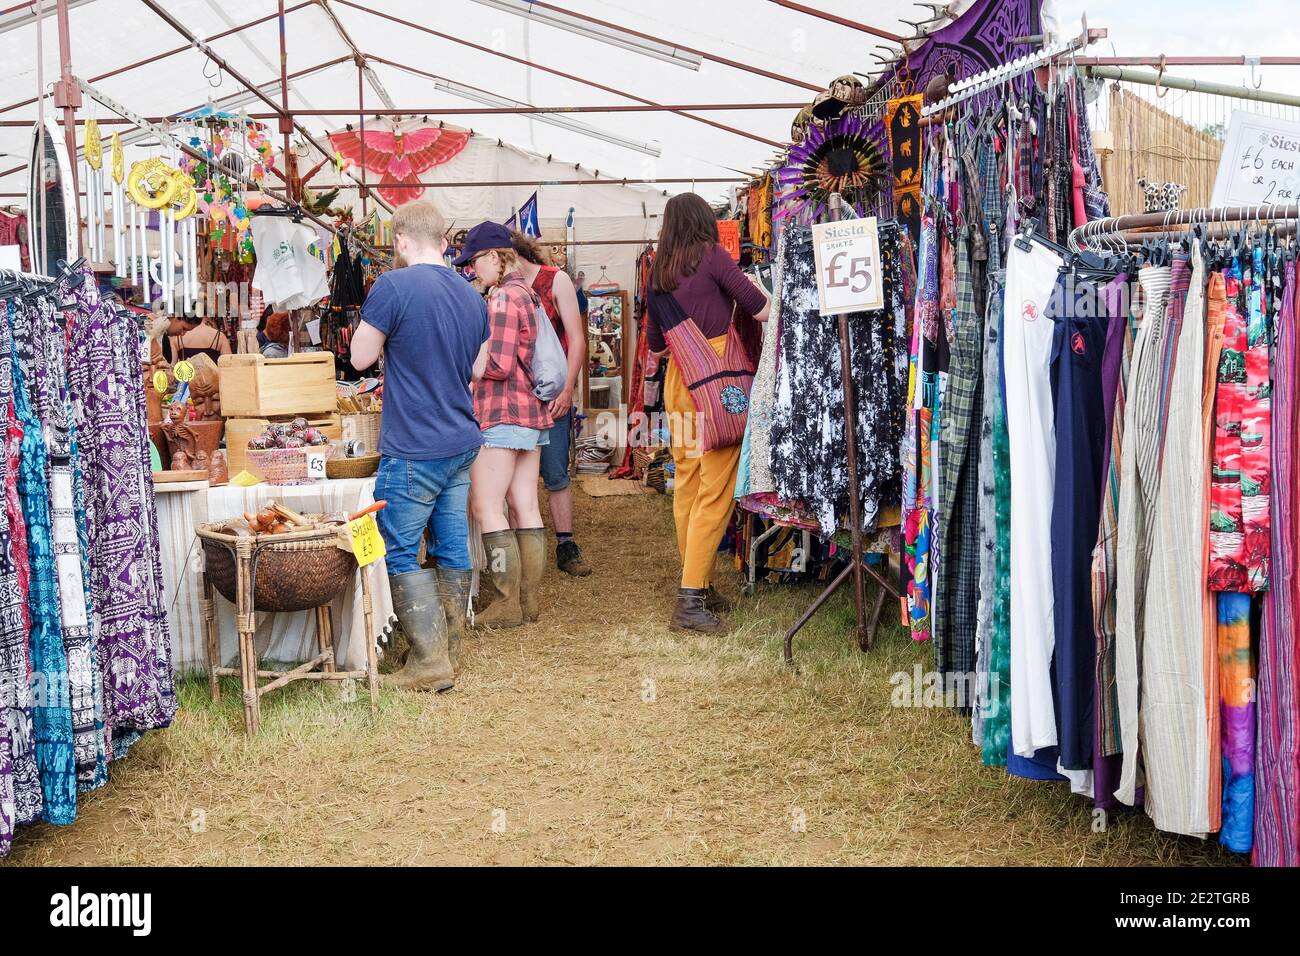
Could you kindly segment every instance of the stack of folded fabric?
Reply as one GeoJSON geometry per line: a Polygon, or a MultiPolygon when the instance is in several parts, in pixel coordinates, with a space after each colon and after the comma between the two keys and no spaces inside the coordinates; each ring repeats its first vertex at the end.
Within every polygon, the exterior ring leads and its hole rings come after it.
{"type": "Polygon", "coordinates": [[[577,462],[577,470],[580,475],[601,475],[606,473],[610,466],[613,450],[612,444],[605,438],[599,435],[595,435],[584,438],[580,438],[575,442],[577,462]]]}

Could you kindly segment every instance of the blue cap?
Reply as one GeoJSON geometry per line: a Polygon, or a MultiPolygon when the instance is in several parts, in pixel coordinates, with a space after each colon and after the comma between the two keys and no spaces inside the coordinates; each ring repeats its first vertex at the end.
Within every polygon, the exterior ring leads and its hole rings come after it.
{"type": "Polygon", "coordinates": [[[476,256],[488,250],[512,248],[511,234],[505,226],[491,221],[485,221],[472,228],[467,235],[461,252],[454,261],[454,266],[461,267],[466,265],[476,256]]]}

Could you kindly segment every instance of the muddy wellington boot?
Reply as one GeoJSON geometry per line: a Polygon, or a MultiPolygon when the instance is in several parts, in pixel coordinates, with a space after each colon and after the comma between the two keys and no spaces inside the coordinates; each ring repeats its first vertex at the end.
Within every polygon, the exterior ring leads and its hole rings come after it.
{"type": "Polygon", "coordinates": [[[473,598],[474,611],[476,616],[481,614],[497,600],[502,596],[500,594],[487,571],[480,572],[478,593],[473,598]]]}
{"type": "Polygon", "coordinates": [[[447,625],[449,652],[453,665],[458,663],[462,639],[468,632],[468,607],[473,571],[437,568],[439,594],[447,625]]]}
{"type": "Polygon", "coordinates": [[[475,626],[507,628],[521,626],[524,620],[520,602],[521,572],[520,551],[514,529],[483,534],[483,542],[488,566],[483,579],[490,579],[500,596],[485,610],[475,617],[475,626]]]}
{"type": "Polygon", "coordinates": [[[589,576],[593,570],[583,559],[581,551],[576,542],[571,537],[558,543],[556,550],[556,560],[558,569],[567,574],[577,577],[589,576]]]}
{"type": "Polygon", "coordinates": [[[705,607],[707,589],[679,588],[677,602],[671,617],[670,626],[673,630],[706,633],[718,633],[724,629],[723,622],[705,607]]]}
{"type": "Polygon", "coordinates": [[[520,556],[521,572],[520,597],[521,608],[525,621],[534,622],[540,618],[539,597],[540,584],[545,570],[547,546],[547,533],[545,528],[516,529],[516,537],[520,556]]]}
{"type": "Polygon", "coordinates": [[[454,671],[449,657],[447,625],[439,593],[437,570],[426,569],[389,576],[394,612],[411,648],[404,665],[397,673],[384,676],[384,685],[398,689],[444,692],[454,687],[454,671]]]}

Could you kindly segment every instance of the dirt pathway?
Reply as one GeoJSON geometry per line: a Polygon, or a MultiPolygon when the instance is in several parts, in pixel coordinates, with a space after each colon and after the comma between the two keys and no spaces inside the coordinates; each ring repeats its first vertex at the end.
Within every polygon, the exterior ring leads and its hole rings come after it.
{"type": "Polygon", "coordinates": [[[457,688],[448,696],[385,693],[378,720],[332,691],[301,685],[265,705],[262,737],[246,744],[232,693],[214,709],[201,682],[183,685],[183,709],[173,729],[148,736],[114,771],[111,785],[85,799],[75,827],[38,827],[21,835],[7,864],[652,864],[661,863],[1090,864],[1229,863],[1214,844],[1159,835],[1140,813],[1110,820],[1099,833],[1089,807],[1057,787],[1014,780],[979,765],[966,722],[947,712],[891,708],[889,675],[928,661],[928,652],[899,633],[890,633],[870,656],[848,648],[851,611],[840,599],[803,636],[797,673],[779,663],[779,635],[814,594],[810,589],[763,589],[735,615],[733,634],[706,639],[672,635],[665,626],[676,570],[669,500],[656,496],[592,500],[578,493],[579,535],[598,573],[581,581],[548,575],[542,623],[476,639],[466,654],[457,688]]]}

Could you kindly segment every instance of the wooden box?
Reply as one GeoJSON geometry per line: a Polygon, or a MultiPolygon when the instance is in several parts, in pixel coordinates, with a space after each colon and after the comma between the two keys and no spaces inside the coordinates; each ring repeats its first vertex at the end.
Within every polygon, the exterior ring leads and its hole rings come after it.
{"type": "MultiPolygon", "coordinates": [[[[272,421],[266,418],[243,418],[239,419],[228,419],[226,423],[226,443],[229,473],[232,478],[244,470],[261,477],[258,471],[250,466],[247,447],[250,439],[263,433],[272,421]]],[[[324,415],[304,415],[311,427],[319,428],[330,441],[342,440],[341,418],[338,414],[324,415]]],[[[289,421],[298,416],[287,416],[277,419],[281,421],[289,421]]]]}
{"type": "Polygon", "coordinates": [[[333,412],[337,406],[333,353],[312,352],[281,359],[269,359],[257,354],[222,355],[219,362],[222,414],[229,418],[269,418],[281,416],[309,415],[333,412]]]}

